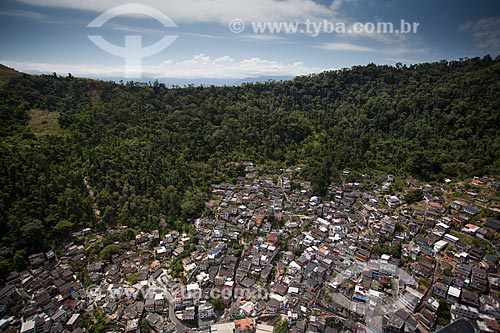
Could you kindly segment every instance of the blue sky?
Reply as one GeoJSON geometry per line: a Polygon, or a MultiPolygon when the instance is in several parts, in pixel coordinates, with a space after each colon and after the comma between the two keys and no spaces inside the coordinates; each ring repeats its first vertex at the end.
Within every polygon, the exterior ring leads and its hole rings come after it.
{"type": "Polygon", "coordinates": [[[127,3],[119,0],[68,1],[64,0],[3,0],[0,9],[0,63],[30,73],[58,73],[64,75],[69,72],[76,76],[93,77],[120,77],[124,75],[124,58],[109,53],[96,46],[87,36],[98,35],[116,46],[124,46],[125,35],[140,35],[144,46],[153,44],[167,35],[177,36],[174,42],[160,52],[142,59],[142,76],[158,78],[166,77],[187,80],[212,78],[229,79],[264,76],[294,76],[370,63],[383,64],[404,63],[408,64],[489,55],[496,57],[500,52],[500,1],[494,0],[458,1],[339,0],[152,0],[135,2],[154,9],[174,22],[177,27],[166,27],[156,18],[135,12],[110,18],[102,27],[88,27],[89,23],[104,12],[127,3]],[[298,23],[298,27],[304,31],[307,21],[322,29],[326,21],[346,27],[346,32],[329,33],[322,30],[317,36],[307,32],[256,33],[251,29],[255,22],[298,23]],[[401,21],[418,23],[417,32],[405,34],[368,32],[348,33],[356,22],[367,23],[390,22],[398,29],[401,21]],[[235,33],[229,29],[229,24],[236,19],[244,24],[243,32],[235,33]]]}

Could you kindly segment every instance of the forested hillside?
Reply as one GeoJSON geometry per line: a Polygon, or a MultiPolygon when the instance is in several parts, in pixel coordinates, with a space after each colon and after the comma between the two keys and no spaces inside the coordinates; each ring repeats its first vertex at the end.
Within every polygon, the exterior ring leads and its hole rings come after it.
{"type": "Polygon", "coordinates": [[[412,175],[423,180],[434,180],[500,173],[500,59],[485,58],[397,67],[369,65],[297,78],[291,81],[247,84],[239,87],[190,87],[167,89],[162,84],[116,83],[57,76],[14,76],[0,86],[0,221],[2,256],[0,260],[0,274],[12,268],[22,268],[27,253],[55,246],[73,230],[88,226],[99,229],[121,224],[141,229],[157,228],[162,217],[169,226],[188,230],[187,222],[202,212],[209,185],[238,175],[239,169],[226,163],[232,161],[252,161],[272,169],[296,164],[303,165],[303,176],[311,180],[317,193],[322,195],[329,183],[338,177],[338,170],[381,171],[412,175]],[[85,175],[95,197],[90,197],[84,183],[85,175]],[[93,214],[93,205],[100,211],[100,219],[93,214]]]}

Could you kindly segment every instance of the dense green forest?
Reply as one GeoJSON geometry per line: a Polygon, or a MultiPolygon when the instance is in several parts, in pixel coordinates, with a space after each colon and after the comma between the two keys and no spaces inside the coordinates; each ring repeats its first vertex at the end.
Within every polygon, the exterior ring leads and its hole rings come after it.
{"type": "Polygon", "coordinates": [[[297,164],[303,166],[303,176],[312,181],[316,192],[322,194],[343,168],[361,171],[380,171],[411,175],[426,181],[500,173],[500,59],[488,57],[396,67],[371,65],[301,77],[290,81],[247,84],[236,87],[195,86],[168,88],[158,83],[117,83],[51,75],[14,75],[0,84],[0,189],[1,271],[22,267],[27,253],[55,246],[72,231],[88,226],[101,230],[114,225],[126,225],[141,229],[157,228],[162,217],[170,228],[186,229],[190,220],[202,212],[210,183],[236,178],[238,171],[228,161],[254,161],[270,170],[297,164]],[[87,179],[95,198],[89,196],[83,178],[87,179]],[[100,211],[100,218],[95,218],[93,205],[100,211]]]}

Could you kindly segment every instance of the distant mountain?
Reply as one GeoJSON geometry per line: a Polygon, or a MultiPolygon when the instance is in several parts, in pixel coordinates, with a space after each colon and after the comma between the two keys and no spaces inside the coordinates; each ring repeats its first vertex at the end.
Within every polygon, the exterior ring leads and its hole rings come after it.
{"type": "Polygon", "coordinates": [[[247,83],[251,83],[264,82],[275,81],[277,82],[282,81],[291,80],[295,77],[291,76],[261,76],[257,77],[249,77],[233,82],[232,85],[237,86],[247,83]]]}
{"type": "Polygon", "coordinates": [[[180,86],[180,87],[192,85],[198,86],[202,85],[205,86],[209,86],[213,85],[218,86],[230,86],[234,85],[234,79],[232,78],[228,79],[206,78],[187,79],[177,78],[158,78],[159,83],[164,83],[167,87],[174,86],[180,86]]]}
{"type": "MultiPolygon", "coordinates": [[[[269,76],[249,77],[241,79],[235,78],[180,78],[158,77],[153,77],[154,73],[145,73],[145,76],[141,78],[128,79],[123,77],[113,77],[89,76],[88,78],[106,81],[112,81],[117,83],[133,81],[136,82],[144,82],[144,83],[157,81],[164,84],[168,87],[178,86],[181,87],[186,87],[190,85],[199,86],[209,86],[213,85],[218,86],[239,86],[246,83],[250,83],[276,81],[276,82],[290,80],[294,78],[293,76],[269,76]]],[[[16,70],[0,64],[0,81],[9,78],[23,74],[16,70]]],[[[48,73],[40,72],[33,72],[34,75],[48,74],[52,74],[52,72],[48,73]]],[[[56,73],[59,75],[65,76],[65,74],[56,73]]]]}
{"type": "Polygon", "coordinates": [[[121,77],[91,77],[92,79],[96,79],[106,81],[113,81],[118,83],[123,82],[133,81],[138,82],[153,82],[157,80],[159,83],[163,83],[166,87],[171,87],[175,86],[184,87],[191,85],[198,86],[209,86],[213,85],[218,86],[233,86],[236,79],[232,78],[228,79],[206,78],[187,79],[177,78],[157,78],[149,76],[146,76],[141,78],[128,79],[121,77]]]}
{"type": "Polygon", "coordinates": [[[249,77],[242,79],[230,78],[226,79],[214,78],[194,78],[190,79],[178,78],[169,78],[165,77],[159,78],[150,77],[146,76],[138,79],[126,79],[122,77],[93,77],[93,78],[107,81],[124,82],[130,81],[143,82],[152,82],[157,81],[164,84],[168,87],[177,86],[182,87],[191,85],[198,86],[209,86],[213,85],[218,86],[239,86],[246,83],[266,82],[273,81],[277,81],[275,82],[290,80],[294,78],[293,76],[271,76],[249,77]]]}

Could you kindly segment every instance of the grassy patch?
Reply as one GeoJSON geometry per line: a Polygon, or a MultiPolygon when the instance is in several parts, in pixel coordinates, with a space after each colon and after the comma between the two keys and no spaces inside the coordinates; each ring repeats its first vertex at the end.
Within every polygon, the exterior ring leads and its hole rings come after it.
{"type": "Polygon", "coordinates": [[[28,125],[37,137],[48,135],[53,135],[60,136],[64,134],[64,131],[60,127],[58,122],[59,114],[58,112],[51,112],[44,110],[35,109],[29,111],[29,116],[28,125]]]}

